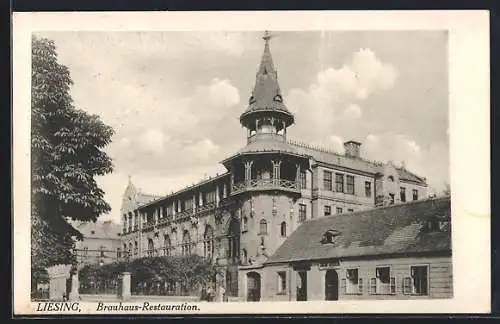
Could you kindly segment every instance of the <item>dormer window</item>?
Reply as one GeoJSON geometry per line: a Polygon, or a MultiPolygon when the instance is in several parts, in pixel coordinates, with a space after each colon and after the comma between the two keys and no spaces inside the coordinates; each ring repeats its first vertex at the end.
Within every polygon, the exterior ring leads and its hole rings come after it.
{"type": "Polygon", "coordinates": [[[437,217],[433,217],[433,218],[428,219],[425,224],[423,229],[428,233],[440,232],[447,231],[449,226],[449,220],[446,218],[437,217]]]}
{"type": "Polygon", "coordinates": [[[256,100],[254,96],[251,96],[249,99],[249,104],[252,104],[256,102],[256,100]]]}
{"type": "Polygon", "coordinates": [[[282,102],[282,96],[278,94],[273,98],[273,100],[278,102],[282,102]]]}
{"type": "Polygon", "coordinates": [[[324,244],[333,244],[335,243],[337,238],[340,234],[340,232],[336,230],[327,230],[324,234],[321,240],[321,243],[324,244]]]}
{"type": "Polygon", "coordinates": [[[388,178],[388,179],[390,182],[394,182],[394,178],[391,174],[388,178]]]}
{"type": "Polygon", "coordinates": [[[89,232],[93,235],[96,233],[94,232],[96,231],[92,230],[89,232]]]}

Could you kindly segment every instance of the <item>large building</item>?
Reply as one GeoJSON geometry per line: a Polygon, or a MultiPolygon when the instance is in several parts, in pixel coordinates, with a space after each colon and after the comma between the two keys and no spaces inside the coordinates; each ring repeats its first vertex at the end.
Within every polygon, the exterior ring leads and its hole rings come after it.
{"type": "Polygon", "coordinates": [[[83,235],[83,240],[75,242],[75,245],[77,261],[79,265],[91,264],[105,264],[113,262],[121,258],[121,243],[120,236],[121,226],[111,221],[98,221],[94,222],[81,222],[74,225],[77,230],[83,235]]]}
{"type": "MultiPolygon", "coordinates": [[[[297,241],[308,240],[309,230],[326,229],[323,225],[348,224],[350,219],[364,219],[363,210],[381,210],[392,205],[410,206],[406,203],[426,198],[426,179],[390,162],[383,163],[366,160],[361,153],[361,143],[352,140],[345,143],[345,153],[341,154],[287,139],[287,129],[295,123],[294,115],[287,109],[279,84],[269,45],[269,37],[264,35],[264,51],[257,71],[255,86],[249,97],[247,109],[240,115],[240,123],[247,131],[247,142],[239,151],[220,162],[228,169],[226,173],[212,177],[163,197],[150,197],[149,202],[140,199],[133,184],[129,183],[124,195],[122,208],[123,228],[121,239],[125,256],[132,258],[156,255],[180,255],[199,254],[226,269],[224,279],[227,295],[253,301],[257,285],[259,298],[274,299],[261,292],[260,287],[276,286],[276,275],[271,283],[267,283],[262,272],[275,262],[287,264],[293,259],[290,255],[296,252],[303,256],[297,241]],[[317,219],[316,223],[308,222],[317,219]]],[[[353,223],[363,227],[363,235],[380,230],[381,224],[374,221],[372,230],[367,223],[357,221],[353,223]]],[[[318,263],[322,255],[311,254],[318,263]]]]}

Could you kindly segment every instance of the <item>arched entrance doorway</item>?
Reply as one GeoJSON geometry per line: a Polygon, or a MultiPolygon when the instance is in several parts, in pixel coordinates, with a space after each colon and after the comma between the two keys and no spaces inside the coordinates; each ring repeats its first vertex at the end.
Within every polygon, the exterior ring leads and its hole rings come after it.
{"type": "Polygon", "coordinates": [[[251,272],[247,273],[247,301],[260,301],[261,293],[261,279],[260,275],[256,272],[251,272]]]}
{"type": "Polygon", "coordinates": [[[336,270],[331,269],[326,271],[325,278],[325,299],[328,300],[338,300],[339,284],[339,280],[338,275],[336,270]]]}

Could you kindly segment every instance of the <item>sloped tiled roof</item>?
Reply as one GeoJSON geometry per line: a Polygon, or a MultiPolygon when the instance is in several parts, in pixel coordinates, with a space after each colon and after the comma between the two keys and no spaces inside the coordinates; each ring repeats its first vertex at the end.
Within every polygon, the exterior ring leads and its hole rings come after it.
{"type": "MultiPolygon", "coordinates": [[[[346,168],[374,174],[383,172],[384,164],[366,160],[359,158],[355,158],[325,150],[315,149],[310,146],[303,145],[290,141],[289,144],[294,146],[298,154],[311,156],[314,160],[325,163],[335,165],[346,168]]],[[[396,168],[398,172],[400,179],[417,182],[425,185],[425,179],[416,175],[405,169],[401,168],[396,168]]]]}
{"type": "Polygon", "coordinates": [[[275,111],[286,115],[290,121],[290,123],[293,122],[293,116],[284,105],[281,92],[277,78],[277,72],[274,66],[269,46],[269,38],[264,37],[265,41],[265,45],[264,50],[256,77],[256,81],[249,104],[246,110],[242,115],[241,119],[252,113],[260,111],[275,111]],[[277,96],[279,97],[277,101],[277,96]]]}
{"type": "Polygon", "coordinates": [[[238,153],[247,153],[262,152],[271,151],[278,152],[276,151],[298,154],[298,150],[293,146],[284,141],[268,140],[259,140],[249,144],[238,151],[238,153]]]}
{"type": "Polygon", "coordinates": [[[138,205],[143,205],[158,199],[162,198],[164,196],[149,194],[147,194],[140,192],[138,194],[137,192],[136,200],[138,205]]]}
{"type": "Polygon", "coordinates": [[[111,221],[99,221],[95,222],[82,222],[76,226],[77,230],[86,238],[114,239],[119,239],[119,234],[121,231],[120,225],[115,223],[111,221]]]}
{"type": "Polygon", "coordinates": [[[442,231],[432,232],[426,232],[422,228],[431,217],[451,217],[450,198],[436,198],[369,210],[326,217],[307,221],[301,225],[296,230],[266,262],[271,263],[322,259],[417,252],[451,252],[451,227],[446,227],[442,231]],[[337,230],[340,234],[334,244],[320,242],[326,230],[337,230]]]}

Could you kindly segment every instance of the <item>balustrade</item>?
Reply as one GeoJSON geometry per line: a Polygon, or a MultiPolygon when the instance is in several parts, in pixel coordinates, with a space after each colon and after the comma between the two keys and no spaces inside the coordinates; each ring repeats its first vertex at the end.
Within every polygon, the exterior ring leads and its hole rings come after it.
{"type": "Polygon", "coordinates": [[[277,189],[298,192],[300,192],[300,186],[299,182],[285,179],[251,179],[247,182],[241,182],[235,183],[232,187],[232,194],[236,194],[246,190],[256,190],[277,189]]]}

